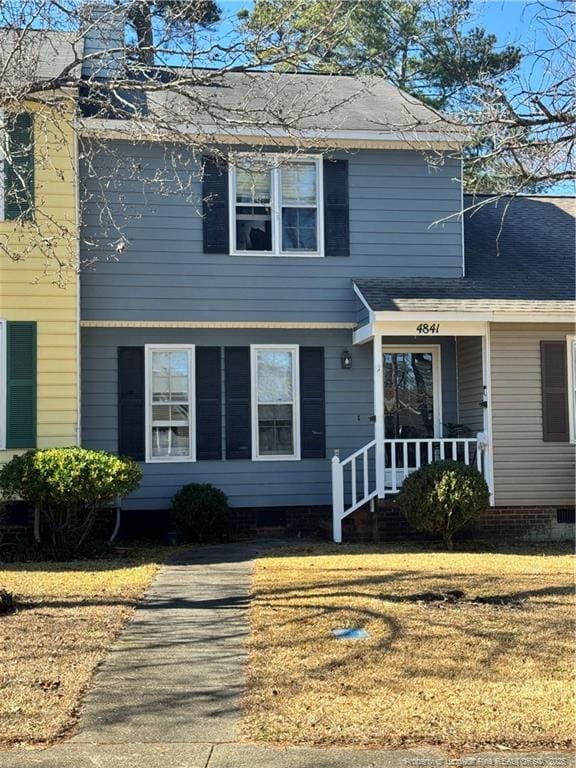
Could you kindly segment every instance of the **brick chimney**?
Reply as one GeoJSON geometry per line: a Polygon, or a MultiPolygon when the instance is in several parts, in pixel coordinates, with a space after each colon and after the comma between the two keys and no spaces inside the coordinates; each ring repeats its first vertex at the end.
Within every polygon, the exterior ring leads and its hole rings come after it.
{"type": "Polygon", "coordinates": [[[90,58],[82,64],[82,75],[89,78],[106,79],[111,79],[118,76],[124,65],[125,57],[125,15],[122,8],[107,2],[89,2],[80,7],[80,15],[84,37],[84,58],[90,58]]]}

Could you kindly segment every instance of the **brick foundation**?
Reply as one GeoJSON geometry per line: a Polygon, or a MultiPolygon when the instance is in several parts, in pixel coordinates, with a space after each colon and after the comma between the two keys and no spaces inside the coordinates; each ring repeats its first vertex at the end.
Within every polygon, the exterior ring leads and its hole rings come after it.
{"type": "MultiPolygon", "coordinates": [[[[465,539],[503,537],[510,539],[544,541],[573,540],[575,527],[573,522],[559,522],[559,520],[571,516],[559,514],[558,507],[494,507],[485,510],[477,523],[460,532],[459,536],[465,539]]],[[[424,539],[428,537],[412,529],[393,501],[384,501],[379,504],[376,524],[367,506],[358,510],[343,521],[343,541],[374,541],[374,532],[383,541],[394,539],[424,539]]],[[[563,512],[568,512],[567,508],[562,508],[563,512]]]]}
{"type": "MultiPolygon", "coordinates": [[[[458,537],[469,539],[475,538],[490,539],[501,538],[538,541],[565,540],[574,538],[574,522],[558,522],[570,518],[570,510],[565,507],[560,510],[556,507],[497,507],[486,510],[477,524],[460,533],[458,537]]],[[[305,506],[301,507],[237,508],[233,510],[236,517],[236,534],[242,536],[316,537],[330,540],[332,536],[332,517],[331,508],[327,506],[305,506]]],[[[380,502],[376,522],[367,504],[343,520],[343,541],[348,542],[364,542],[398,540],[423,540],[430,538],[412,529],[402,515],[392,499],[380,502]]],[[[160,538],[170,527],[169,513],[165,510],[148,510],[144,512],[123,511],[120,538],[160,538]]]]}
{"type": "Polygon", "coordinates": [[[273,534],[291,536],[318,536],[327,538],[331,529],[331,508],[320,506],[309,506],[307,507],[250,508],[237,508],[233,510],[236,516],[237,529],[240,534],[248,535],[253,534],[268,535],[273,534]]]}

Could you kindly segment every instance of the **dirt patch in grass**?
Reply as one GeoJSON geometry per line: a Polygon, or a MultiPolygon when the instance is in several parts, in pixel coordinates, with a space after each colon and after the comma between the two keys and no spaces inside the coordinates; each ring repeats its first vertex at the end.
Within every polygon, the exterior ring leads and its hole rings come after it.
{"type": "Polygon", "coordinates": [[[90,680],[96,665],[101,661],[110,645],[132,613],[135,603],[149,585],[159,566],[174,551],[166,548],[132,550],[119,559],[86,560],[64,563],[13,563],[0,566],[0,588],[15,595],[14,609],[0,617],[0,746],[51,741],[69,729],[76,719],[79,701],[90,680]]]}
{"type": "Polygon", "coordinates": [[[243,734],[254,740],[322,745],[402,746],[432,744],[455,750],[498,747],[534,749],[570,747],[574,726],[574,615],[572,558],[567,547],[537,548],[500,553],[480,552],[427,552],[417,548],[389,551],[359,546],[343,549],[327,546],[296,549],[258,560],[255,568],[251,645],[243,734]],[[365,640],[338,640],[331,634],[335,628],[362,628],[370,634],[365,640]]]}

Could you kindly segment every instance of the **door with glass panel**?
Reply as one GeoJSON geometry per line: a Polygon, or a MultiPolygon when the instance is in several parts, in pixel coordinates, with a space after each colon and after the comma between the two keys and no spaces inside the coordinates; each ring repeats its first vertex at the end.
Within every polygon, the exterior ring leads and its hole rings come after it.
{"type": "MultiPolygon", "coordinates": [[[[412,348],[383,348],[384,409],[385,440],[423,440],[440,437],[440,367],[439,350],[435,347],[416,347],[412,348]]],[[[387,443],[385,449],[385,458],[387,471],[386,484],[391,483],[391,467],[403,468],[405,455],[410,466],[415,466],[417,448],[415,443],[408,443],[406,454],[402,443],[394,445],[387,443]]],[[[398,469],[397,485],[399,485],[404,474],[403,469],[398,469]]]]}

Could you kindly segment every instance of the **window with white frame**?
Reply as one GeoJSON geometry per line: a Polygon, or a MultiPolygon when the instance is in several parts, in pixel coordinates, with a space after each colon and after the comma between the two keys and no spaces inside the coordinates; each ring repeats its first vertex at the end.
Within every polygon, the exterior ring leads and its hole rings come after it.
{"type": "Polygon", "coordinates": [[[194,461],[194,421],[193,417],[194,403],[194,345],[177,345],[155,346],[147,345],[146,349],[147,453],[147,461],[194,461]]]}
{"type": "Polygon", "coordinates": [[[230,207],[233,252],[238,254],[249,252],[264,255],[278,255],[317,256],[322,255],[322,158],[310,156],[289,157],[273,155],[265,156],[237,155],[231,158],[230,169],[230,197],[233,203],[230,207]]]}
{"type": "Polygon", "coordinates": [[[285,345],[279,346],[252,346],[252,367],[253,459],[299,459],[299,400],[298,347],[285,345]]]}

